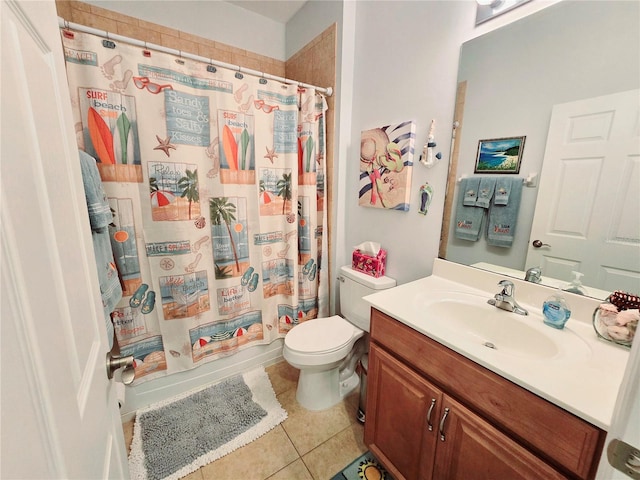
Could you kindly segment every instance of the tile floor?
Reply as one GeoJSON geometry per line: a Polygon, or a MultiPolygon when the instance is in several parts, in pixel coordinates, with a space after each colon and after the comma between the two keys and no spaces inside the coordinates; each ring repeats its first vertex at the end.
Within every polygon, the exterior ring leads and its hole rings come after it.
{"type": "MultiPolygon", "coordinates": [[[[299,371],[283,361],[266,368],[278,400],[288,414],[288,418],[275,428],[255,441],[183,478],[187,480],[328,480],[352,461],[367,450],[363,440],[363,427],[356,419],[359,395],[357,391],[332,408],[321,412],[306,411],[297,403],[295,395],[299,371]]],[[[129,446],[133,433],[133,420],[124,424],[125,438],[129,446]]]]}

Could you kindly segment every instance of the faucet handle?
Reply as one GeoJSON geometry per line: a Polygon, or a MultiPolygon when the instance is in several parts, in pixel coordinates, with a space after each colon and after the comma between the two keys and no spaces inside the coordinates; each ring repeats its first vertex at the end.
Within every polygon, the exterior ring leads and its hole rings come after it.
{"type": "Polygon", "coordinates": [[[514,286],[513,282],[512,282],[508,280],[502,280],[497,284],[503,287],[501,294],[502,295],[504,295],[512,297],[515,290],[515,286],[514,286]]]}
{"type": "Polygon", "coordinates": [[[532,267],[527,270],[525,276],[524,280],[527,281],[536,283],[540,283],[541,279],[542,269],[538,266],[534,267],[532,267]]]}

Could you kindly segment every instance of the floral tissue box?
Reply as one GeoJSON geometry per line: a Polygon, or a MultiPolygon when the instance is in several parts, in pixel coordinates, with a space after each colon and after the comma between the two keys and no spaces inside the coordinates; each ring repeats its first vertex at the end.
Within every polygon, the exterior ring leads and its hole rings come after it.
{"type": "Polygon", "coordinates": [[[361,253],[361,250],[354,250],[352,258],[352,268],[363,273],[377,278],[385,275],[386,259],[387,252],[383,249],[381,249],[375,257],[361,253]]]}

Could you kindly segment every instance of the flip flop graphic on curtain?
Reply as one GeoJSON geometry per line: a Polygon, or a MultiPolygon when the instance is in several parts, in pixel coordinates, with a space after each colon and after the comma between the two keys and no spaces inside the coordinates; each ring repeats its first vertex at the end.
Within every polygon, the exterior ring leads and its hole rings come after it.
{"type": "Polygon", "coordinates": [[[91,140],[99,161],[106,164],[115,164],[115,158],[113,148],[113,136],[108,125],[105,122],[98,112],[91,106],[88,111],[88,129],[91,140]]]}

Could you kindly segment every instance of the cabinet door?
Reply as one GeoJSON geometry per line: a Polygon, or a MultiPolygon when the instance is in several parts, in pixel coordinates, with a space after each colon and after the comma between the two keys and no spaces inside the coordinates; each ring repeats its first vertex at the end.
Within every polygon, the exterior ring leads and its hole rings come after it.
{"type": "Polygon", "coordinates": [[[446,395],[444,395],[442,416],[438,421],[438,433],[437,450],[433,479],[460,480],[493,480],[498,479],[521,480],[549,480],[566,478],[530,452],[466,408],[446,395]],[[444,440],[440,437],[444,434],[444,440]]]}
{"type": "Polygon", "coordinates": [[[442,392],[375,344],[371,344],[369,357],[368,388],[365,429],[365,442],[373,453],[384,465],[395,479],[431,479],[436,441],[437,426],[436,422],[439,417],[439,409],[442,402],[442,392]]]}

